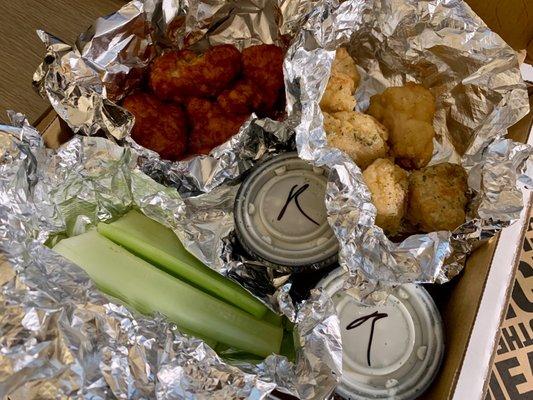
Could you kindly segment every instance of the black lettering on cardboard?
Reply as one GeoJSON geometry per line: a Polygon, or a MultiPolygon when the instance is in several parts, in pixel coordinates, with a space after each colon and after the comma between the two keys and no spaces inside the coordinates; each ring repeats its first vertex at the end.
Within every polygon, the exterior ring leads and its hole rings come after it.
{"type": "Polygon", "coordinates": [[[500,355],[504,354],[509,352],[509,348],[508,348],[502,335],[500,335],[499,341],[499,345],[497,349],[497,354],[500,355]]]}
{"type": "Polygon", "coordinates": [[[524,278],[528,278],[533,275],[533,269],[529,264],[524,261],[520,261],[518,268],[524,277],[524,278]]]}
{"type": "Polygon", "coordinates": [[[513,307],[512,308],[512,304],[509,303],[508,309],[507,312],[505,319],[508,320],[516,317],[516,314],[513,307]]]}
{"type": "Polygon", "coordinates": [[[521,286],[518,281],[515,281],[512,297],[516,305],[517,306],[525,312],[528,313],[533,313],[533,302],[530,302],[529,300],[523,291],[521,286]]]}
{"type": "Polygon", "coordinates": [[[532,372],[533,370],[533,351],[529,351],[531,352],[527,353],[527,358],[529,361],[529,368],[532,372]]]}
{"type": "Polygon", "coordinates": [[[525,237],[523,244],[523,249],[525,252],[533,250],[532,249],[531,244],[530,244],[528,239],[526,238],[525,237]]]}
{"type": "Polygon", "coordinates": [[[496,374],[492,371],[489,383],[489,388],[493,395],[493,399],[500,400],[505,398],[504,394],[496,377],[496,374]]]}
{"type": "Polygon", "coordinates": [[[519,328],[523,335],[524,339],[523,343],[524,347],[529,347],[527,346],[533,345],[533,337],[532,339],[526,327],[521,321],[518,325],[519,328]]]}
{"type": "Polygon", "coordinates": [[[521,372],[515,375],[511,375],[510,370],[520,365],[516,357],[513,357],[508,359],[500,361],[495,364],[498,371],[503,382],[510,399],[527,399],[527,397],[521,397],[521,394],[517,391],[517,386],[527,381],[525,377],[521,372]]]}
{"type": "Polygon", "coordinates": [[[505,338],[506,341],[508,346],[511,350],[516,350],[516,348],[522,348],[524,347],[516,329],[513,325],[509,327],[505,328],[502,329],[502,333],[505,338]],[[514,346],[516,345],[517,347],[514,346]]]}

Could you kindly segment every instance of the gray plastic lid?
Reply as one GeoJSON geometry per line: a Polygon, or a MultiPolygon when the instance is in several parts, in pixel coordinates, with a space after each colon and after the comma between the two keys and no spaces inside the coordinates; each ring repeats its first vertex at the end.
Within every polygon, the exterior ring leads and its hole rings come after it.
{"type": "Polygon", "coordinates": [[[243,183],[237,195],[235,206],[235,219],[236,231],[242,244],[251,255],[275,267],[306,268],[318,268],[330,265],[337,259],[338,243],[328,223],[325,205],[325,195],[327,180],[326,171],[321,168],[316,168],[293,153],[285,153],[269,160],[256,167],[243,183]]]}
{"type": "Polygon", "coordinates": [[[343,348],[343,374],[336,390],[337,394],[346,399],[385,399],[406,400],[415,399],[425,391],[437,374],[443,356],[444,348],[443,329],[440,315],[431,297],[423,287],[413,284],[405,284],[397,287],[384,304],[376,306],[364,305],[353,298],[344,288],[343,269],[339,268],[330,274],[317,285],[332,297],[340,323],[343,348]]]}

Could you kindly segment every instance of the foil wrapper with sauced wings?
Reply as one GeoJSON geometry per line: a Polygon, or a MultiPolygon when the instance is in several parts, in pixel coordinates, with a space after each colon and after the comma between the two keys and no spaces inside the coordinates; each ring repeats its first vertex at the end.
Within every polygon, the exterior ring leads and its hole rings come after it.
{"type": "MultiPolygon", "coordinates": [[[[152,290],[153,284],[144,280],[131,298],[128,293],[136,262],[130,257],[128,263],[131,273],[114,293],[108,285],[114,278],[118,264],[111,265],[98,254],[84,256],[95,260],[100,258],[102,275],[94,275],[95,269],[82,269],[58,254],[59,246],[73,239],[81,239],[69,257],[84,253],[83,244],[99,222],[119,219],[133,209],[170,228],[186,243],[194,236],[224,266],[230,250],[218,245],[231,227],[231,214],[228,210],[233,204],[234,190],[227,188],[207,194],[193,218],[189,213],[193,206],[173,189],[158,184],[137,169],[135,153],[103,138],[77,137],[57,151],[46,149],[38,132],[20,115],[13,114],[14,126],[0,126],[1,159],[0,166],[1,275],[3,319],[0,323],[2,347],[1,363],[5,378],[0,395],[14,399],[41,399],[44,390],[53,397],[98,398],[161,398],[170,399],[193,398],[263,398],[275,389],[303,398],[325,399],[333,389],[340,371],[341,352],[339,326],[329,298],[317,291],[305,302],[294,306],[283,286],[276,293],[267,280],[260,291],[258,279],[253,293],[279,311],[283,307],[294,324],[294,335],[297,351],[293,361],[273,353],[260,362],[252,363],[231,348],[214,351],[210,344],[181,332],[181,327],[156,314],[143,316],[100,292],[85,271],[108,292],[119,295],[127,303],[146,312],[139,293],[152,290]]],[[[180,293],[169,293],[162,289],[161,293],[150,292],[152,297],[171,298],[180,293]]],[[[156,277],[147,270],[142,273],[146,280],[156,277]]]]}
{"type": "Polygon", "coordinates": [[[110,18],[100,18],[72,47],[43,32],[38,33],[47,47],[47,57],[34,75],[34,84],[41,95],[49,100],[54,108],[74,132],[89,135],[101,134],[135,148],[141,155],[139,161],[146,173],[164,184],[175,186],[184,196],[206,192],[223,183],[238,177],[263,155],[287,143],[292,134],[290,124],[282,123],[284,102],[282,61],[288,40],[311,5],[295,2],[290,5],[270,0],[257,2],[193,2],[179,7],[163,1],[131,1],[110,18]]]}

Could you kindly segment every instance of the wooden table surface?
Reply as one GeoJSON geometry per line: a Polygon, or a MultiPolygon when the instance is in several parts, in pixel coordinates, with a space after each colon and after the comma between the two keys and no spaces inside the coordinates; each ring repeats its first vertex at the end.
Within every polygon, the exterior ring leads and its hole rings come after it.
{"type": "Polygon", "coordinates": [[[38,118],[48,107],[48,102],[42,99],[33,91],[31,83],[33,73],[43,58],[45,49],[42,43],[35,33],[36,29],[42,29],[56,36],[69,43],[73,43],[77,35],[86,29],[97,17],[111,13],[121,7],[125,2],[121,0],[0,0],[0,8],[2,12],[0,19],[0,122],[7,122],[5,110],[10,109],[24,113],[32,121],[38,118]]]}

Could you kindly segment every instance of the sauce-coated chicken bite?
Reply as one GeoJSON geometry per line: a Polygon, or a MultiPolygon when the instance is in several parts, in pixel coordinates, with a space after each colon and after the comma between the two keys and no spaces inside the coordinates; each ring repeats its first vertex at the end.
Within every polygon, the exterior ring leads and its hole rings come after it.
{"type": "Polygon", "coordinates": [[[467,176],[462,166],[449,163],[433,165],[411,173],[409,179],[409,195],[408,220],[424,232],[429,232],[443,230],[452,231],[464,222],[466,217],[465,210],[467,199],[466,195],[467,187],[467,176]]]}
{"type": "Polygon", "coordinates": [[[405,214],[407,204],[408,182],[408,173],[388,159],[376,159],[363,173],[363,177],[372,195],[372,202],[377,209],[376,224],[384,230],[388,235],[394,235],[399,231],[402,220],[405,214]]]}
{"type": "Polygon", "coordinates": [[[209,48],[205,53],[199,55],[189,50],[182,50],[175,52],[168,52],[156,58],[151,65],[150,76],[150,86],[156,95],[162,99],[184,102],[188,97],[211,97],[216,96],[234,80],[240,72],[242,67],[242,61],[241,54],[238,49],[231,45],[220,45],[209,48]]]}
{"type": "Polygon", "coordinates": [[[267,115],[271,114],[274,109],[275,105],[279,104],[279,99],[284,97],[284,88],[283,65],[284,53],[283,49],[275,45],[269,44],[262,44],[248,47],[242,50],[243,67],[244,77],[256,88],[258,96],[257,111],[261,114],[267,115]]]}
{"type": "Polygon", "coordinates": [[[361,169],[365,168],[378,158],[385,158],[388,154],[388,147],[386,141],[388,137],[388,133],[384,126],[371,116],[353,111],[344,111],[331,114],[324,112],[324,125],[329,145],[340,149],[348,154],[361,169]]]}
{"type": "Polygon", "coordinates": [[[139,92],[126,97],[123,102],[123,106],[135,116],[135,123],[131,135],[134,140],[139,144],[160,154],[163,159],[172,160],[177,160],[185,153],[187,144],[187,120],[185,114],[180,106],[163,103],[151,94],[139,92]]]}
{"type": "Polygon", "coordinates": [[[187,113],[192,127],[192,131],[190,135],[189,148],[191,154],[206,154],[215,147],[225,142],[232,136],[238,132],[240,127],[248,117],[248,115],[238,114],[230,114],[225,112],[218,103],[204,99],[198,98],[192,98],[187,105],[187,113]]]}

